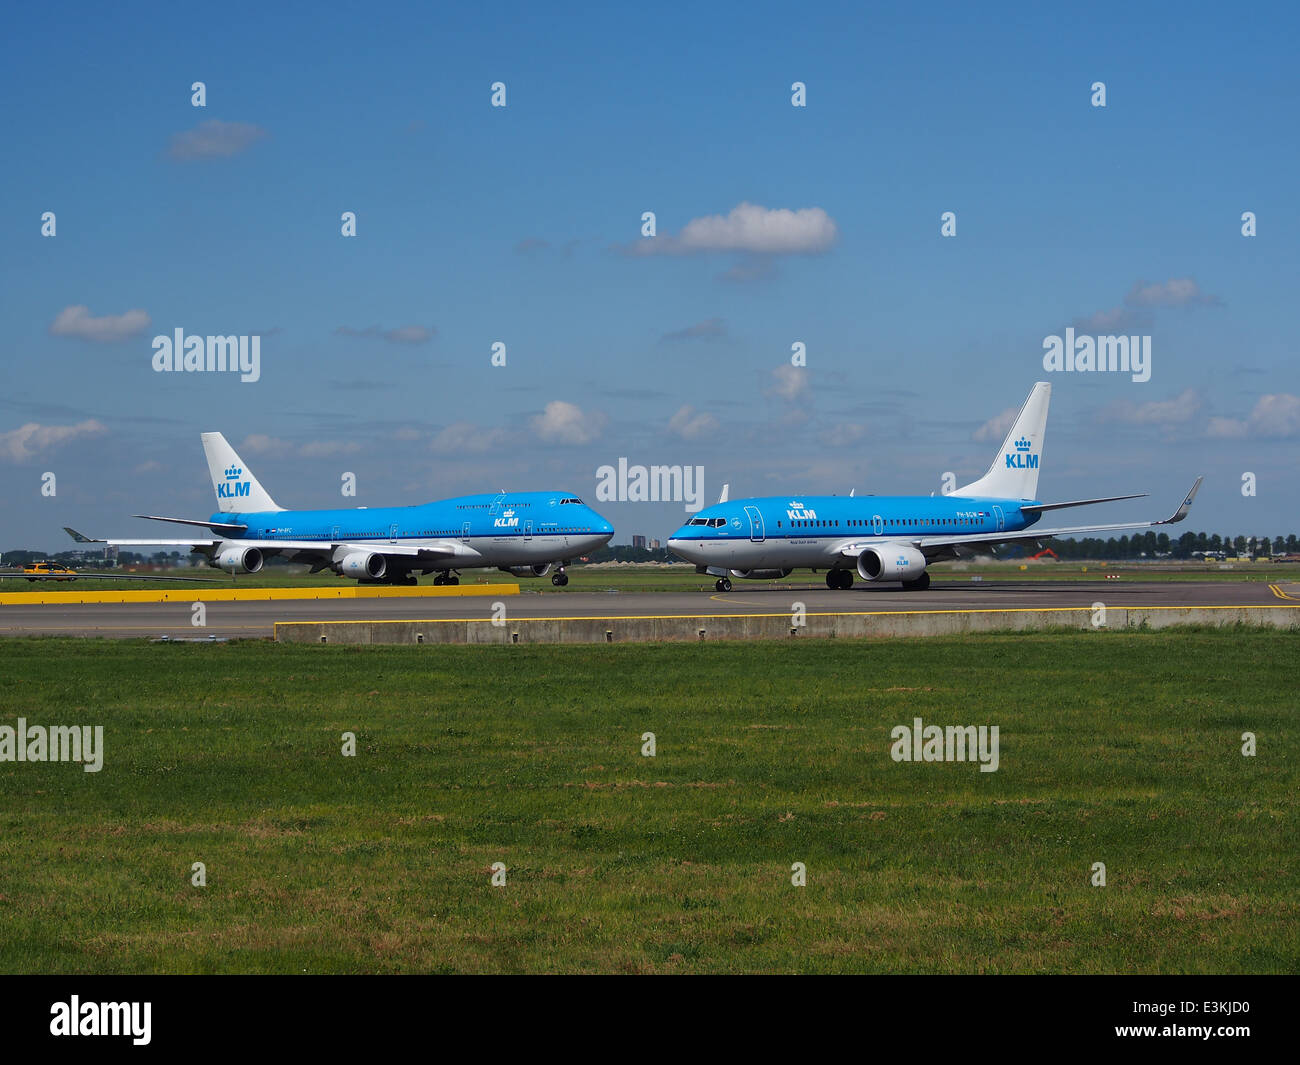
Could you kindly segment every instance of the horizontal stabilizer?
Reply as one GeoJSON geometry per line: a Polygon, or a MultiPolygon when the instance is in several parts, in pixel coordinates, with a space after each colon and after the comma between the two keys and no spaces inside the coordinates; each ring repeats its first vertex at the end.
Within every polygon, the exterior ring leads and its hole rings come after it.
{"type": "Polygon", "coordinates": [[[1135,494],[1048,504],[1021,504],[1019,508],[1023,513],[1036,513],[1083,506],[1146,497],[1148,493],[1135,494]]]}
{"type": "Polygon", "coordinates": [[[150,515],[137,515],[132,516],[149,520],[154,520],[211,529],[214,533],[238,536],[247,531],[248,525],[240,523],[224,523],[207,520],[187,519],[150,515]]]}

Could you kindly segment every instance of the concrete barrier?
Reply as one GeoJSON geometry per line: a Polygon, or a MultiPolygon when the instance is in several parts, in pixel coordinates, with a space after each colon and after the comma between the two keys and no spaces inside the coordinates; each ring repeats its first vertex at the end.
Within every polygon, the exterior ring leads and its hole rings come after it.
{"type": "Polygon", "coordinates": [[[274,627],[277,642],[343,644],[499,644],[612,643],[809,638],[887,638],[1001,631],[1030,631],[1056,628],[1130,630],[1202,625],[1221,627],[1238,625],[1300,630],[1300,607],[1282,606],[1177,607],[1106,608],[1104,625],[1095,626],[1091,607],[960,611],[956,610],[848,613],[807,613],[803,625],[796,625],[790,613],[515,619],[499,624],[486,619],[307,622],[277,622],[274,627]]]}

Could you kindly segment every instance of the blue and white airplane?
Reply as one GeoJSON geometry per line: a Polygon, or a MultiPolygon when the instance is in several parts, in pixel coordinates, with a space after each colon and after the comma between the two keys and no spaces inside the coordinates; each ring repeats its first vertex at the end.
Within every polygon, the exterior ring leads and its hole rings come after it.
{"type": "Polygon", "coordinates": [[[282,555],[294,563],[310,563],[313,573],[328,569],[364,583],[416,584],[416,574],[436,573],[433,584],[459,584],[459,569],[496,567],[517,577],[543,577],[557,567],[551,582],[559,587],[568,583],[564,562],[607,544],[614,532],[612,525],[570,492],[500,493],[459,497],[408,507],[291,511],[278,506],[220,433],[203,433],[201,437],[220,510],[205,520],[142,515],[136,517],[210,529],[214,536],[195,539],[94,539],[65,528],[75,541],[126,547],[144,546],[183,547],[206,556],[210,565],[232,574],[259,572],[267,556],[282,555]]]}
{"type": "Polygon", "coordinates": [[[1041,381],[1034,386],[986,475],[946,496],[783,496],[725,501],[701,511],[667,540],[670,551],[695,565],[698,572],[717,576],[717,591],[731,591],[731,578],[778,579],[798,568],[825,570],[827,587],[840,590],[852,588],[855,574],[867,582],[901,581],[905,590],[924,590],[931,584],[927,567],[934,562],[974,556],[976,547],[1005,543],[1040,541],[1051,537],[1160,526],[1183,521],[1202,482],[1199,476],[1172,517],[1159,521],[1029,530],[1049,511],[1141,497],[1147,493],[1055,503],[1041,503],[1036,496],[1051,384],[1041,381]]]}

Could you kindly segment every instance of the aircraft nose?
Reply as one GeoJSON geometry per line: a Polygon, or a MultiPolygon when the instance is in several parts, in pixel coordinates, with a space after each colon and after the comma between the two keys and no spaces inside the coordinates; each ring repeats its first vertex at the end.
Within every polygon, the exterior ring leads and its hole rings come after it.
{"type": "Polygon", "coordinates": [[[701,553],[691,548],[687,540],[676,537],[670,537],[667,541],[667,547],[670,552],[687,561],[695,563],[702,561],[701,553]]]}

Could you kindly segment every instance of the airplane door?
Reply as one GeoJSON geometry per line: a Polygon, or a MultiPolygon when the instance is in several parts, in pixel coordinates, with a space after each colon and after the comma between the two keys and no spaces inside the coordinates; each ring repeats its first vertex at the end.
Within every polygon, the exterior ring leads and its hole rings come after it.
{"type": "Polygon", "coordinates": [[[761,514],[756,507],[750,506],[744,508],[749,518],[750,528],[750,540],[753,542],[763,542],[765,539],[765,533],[764,522],[761,514]]]}
{"type": "Polygon", "coordinates": [[[993,510],[996,521],[996,531],[1003,531],[1005,527],[1004,513],[1001,507],[997,505],[993,505],[993,510]]]}
{"type": "Polygon", "coordinates": [[[883,532],[883,520],[881,515],[877,514],[872,516],[873,532],[876,535],[881,535],[883,532]]]}
{"type": "Polygon", "coordinates": [[[532,538],[532,520],[526,520],[524,526],[524,538],[526,542],[532,538]]]}
{"type": "Polygon", "coordinates": [[[461,538],[463,542],[468,543],[470,539],[470,532],[471,526],[470,522],[464,522],[463,525],[461,538]]]}
{"type": "Polygon", "coordinates": [[[337,525],[333,525],[330,536],[331,540],[335,542],[339,541],[340,537],[340,527],[337,525]]]}
{"type": "Polygon", "coordinates": [[[398,538],[398,525],[394,522],[390,527],[390,542],[396,543],[398,538]]]}

